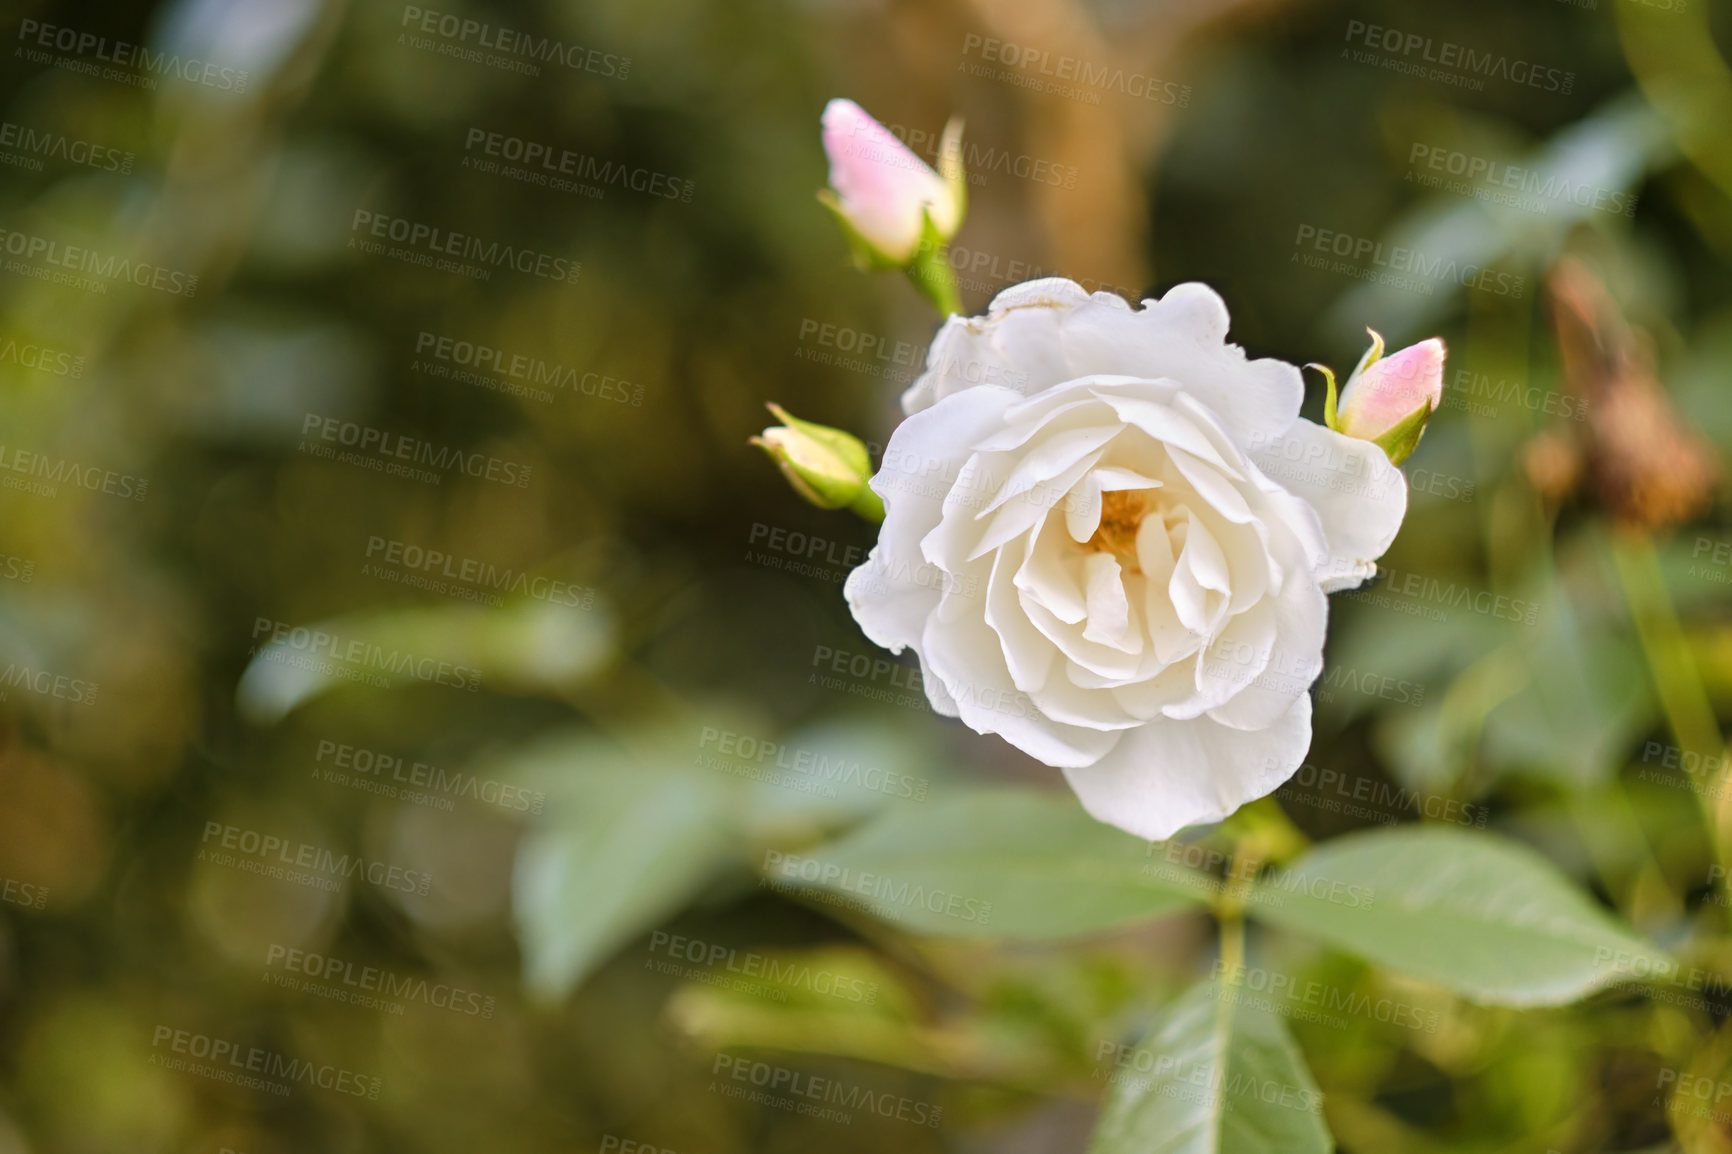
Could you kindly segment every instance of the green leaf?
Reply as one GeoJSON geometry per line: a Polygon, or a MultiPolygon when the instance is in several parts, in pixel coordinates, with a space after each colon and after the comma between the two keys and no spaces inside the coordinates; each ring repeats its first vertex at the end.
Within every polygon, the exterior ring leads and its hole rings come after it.
{"type": "Polygon", "coordinates": [[[417,605],[367,610],[291,629],[272,630],[272,639],[260,645],[237,686],[237,701],[242,713],[257,724],[275,724],[304,703],[332,689],[361,685],[376,688],[435,686],[457,693],[480,690],[527,695],[559,692],[589,680],[606,667],[614,652],[614,627],[604,607],[582,608],[517,596],[494,608],[469,605],[417,605]]]}
{"type": "Polygon", "coordinates": [[[1531,848],[1489,834],[1450,827],[1413,825],[1345,836],[1311,851],[1283,873],[1256,884],[1247,911],[1263,921],[1313,934],[1339,948],[1439,984],[1475,1001],[1514,1006],[1561,1005],[1581,998],[1632,971],[1672,965],[1667,958],[1608,915],[1531,848]]]}
{"type": "Polygon", "coordinates": [[[721,868],[738,857],[738,841],[729,819],[729,790],[696,774],[646,771],[629,774],[598,773],[583,794],[583,804],[531,831],[520,848],[513,880],[513,908],[524,956],[525,984],[539,998],[553,1000],[567,993],[616,947],[675,912],[721,868]]]}
{"type": "Polygon", "coordinates": [[[953,795],[925,806],[888,811],[850,837],[806,855],[785,855],[766,870],[771,886],[826,890],[824,902],[859,908],[913,931],[947,936],[1047,940],[1083,934],[1208,903],[1217,886],[1213,878],[1169,860],[1147,842],[1092,820],[1068,796],[1022,790],[983,790],[953,795]]]}
{"type": "Polygon", "coordinates": [[[1325,1154],[1334,1147],[1321,1115],[1322,1096],[1280,1019],[1264,1010],[1239,1001],[1210,981],[1191,988],[1161,1012],[1137,1048],[1121,1056],[1089,1151],[1093,1154],[1325,1154]]]}

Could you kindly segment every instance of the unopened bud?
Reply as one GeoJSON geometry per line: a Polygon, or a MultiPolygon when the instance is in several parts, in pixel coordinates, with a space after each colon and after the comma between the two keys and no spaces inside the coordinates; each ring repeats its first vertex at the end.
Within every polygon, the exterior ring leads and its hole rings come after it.
{"type": "Polygon", "coordinates": [[[1328,427],[1344,435],[1377,443],[1397,465],[1414,451],[1431,416],[1441,402],[1446,351],[1443,341],[1433,337],[1384,358],[1384,339],[1374,330],[1368,330],[1374,341],[1337,397],[1334,373],[1325,366],[1312,365],[1326,376],[1328,389],[1324,422],[1328,427]]]}
{"type": "Polygon", "coordinates": [[[824,509],[850,508],[870,521],[883,521],[883,502],[867,484],[871,474],[870,458],[862,442],[844,431],[795,418],[779,406],[770,403],[769,408],[784,424],[766,428],[760,436],[751,439],[772,458],[797,493],[811,504],[824,509]]]}

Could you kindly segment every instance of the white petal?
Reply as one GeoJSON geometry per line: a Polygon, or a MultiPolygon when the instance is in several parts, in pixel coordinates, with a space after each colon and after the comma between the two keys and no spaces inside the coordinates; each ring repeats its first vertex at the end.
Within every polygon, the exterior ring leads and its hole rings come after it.
{"type": "Polygon", "coordinates": [[[1081,582],[1081,562],[1076,552],[1064,544],[1053,521],[1049,521],[1035,537],[1027,558],[1015,578],[1016,587],[1028,598],[1068,624],[1082,622],[1087,615],[1086,601],[1081,582]]]}
{"type": "Polygon", "coordinates": [[[1084,568],[1088,615],[1083,637],[1087,640],[1119,649],[1128,654],[1141,655],[1143,644],[1141,631],[1131,632],[1132,610],[1124,586],[1124,577],[1118,561],[1108,553],[1092,552],[1084,558],[1084,568]]]}
{"type": "Polygon", "coordinates": [[[1311,699],[1303,694],[1275,724],[1258,731],[1234,730],[1206,718],[1184,721],[1160,718],[1121,734],[1112,751],[1090,765],[1064,768],[1064,774],[1086,810],[1097,819],[1147,839],[1164,840],[1186,827],[1220,820],[1244,804],[1272,792],[1298,769],[1310,744],[1311,699]]]}
{"type": "Polygon", "coordinates": [[[881,469],[869,484],[885,501],[886,515],[877,544],[865,563],[850,574],[844,592],[857,623],[872,641],[897,653],[920,639],[926,618],[937,606],[941,581],[919,580],[932,575],[919,543],[941,521],[944,498],[968,453],[968,444],[995,426],[1007,405],[1019,398],[1006,390],[984,389],[970,390],[902,422],[889,439],[881,469]]]}
{"type": "Polygon", "coordinates": [[[1064,331],[1073,376],[1088,373],[1119,373],[1139,377],[1173,379],[1212,410],[1241,447],[1262,443],[1280,434],[1296,419],[1303,397],[1303,383],[1297,367],[1274,359],[1249,360],[1238,346],[1225,343],[1229,320],[1225,305],[1210,287],[1194,283],[1175,286],[1160,299],[1144,301],[1142,310],[1123,310],[1101,305],[1097,298],[1075,308],[1068,316],[1064,331]]]}
{"type": "Polygon", "coordinates": [[[1050,278],[1009,287],[994,299],[985,318],[950,317],[929,349],[925,370],[901,397],[905,413],[917,413],[955,392],[983,385],[1010,388],[1029,396],[1076,375],[1067,371],[1063,342],[1058,339],[1058,324],[1064,312],[1089,299],[1086,291],[1069,280],[1050,278]]]}
{"type": "Polygon", "coordinates": [[[1008,672],[998,637],[985,623],[979,608],[957,603],[952,617],[942,610],[930,617],[920,646],[924,664],[947,691],[964,723],[979,733],[995,733],[1045,764],[1060,767],[1095,763],[1117,741],[1117,732],[1105,732],[1059,723],[1043,716],[1028,696],[1016,688],[1008,672]]]}
{"type": "Polygon", "coordinates": [[[1058,655],[1057,651],[1030,622],[1013,579],[1025,560],[1031,545],[1023,540],[1009,543],[993,558],[991,574],[984,592],[984,610],[986,622],[998,636],[1000,648],[1013,684],[1024,693],[1035,693],[1046,684],[1058,655]]]}
{"type": "Polygon", "coordinates": [[[1263,728],[1285,712],[1296,698],[1307,695],[1310,685],[1322,671],[1327,621],[1327,599],[1319,587],[1292,581],[1279,596],[1264,603],[1274,605],[1276,631],[1273,645],[1254,678],[1227,701],[1209,710],[1210,717],[1232,728],[1247,730],[1263,728]]]}
{"type": "Polygon", "coordinates": [[[1179,619],[1193,634],[1211,635],[1226,611],[1231,591],[1230,577],[1224,553],[1202,519],[1187,509],[1188,520],[1184,545],[1168,587],[1179,619]]]}
{"type": "Polygon", "coordinates": [[[1252,452],[1251,457],[1265,475],[1315,508],[1326,541],[1327,557],[1318,569],[1318,578],[1326,593],[1356,586],[1375,573],[1375,562],[1392,544],[1405,515],[1408,494],[1405,477],[1374,443],[1350,438],[1306,420],[1298,420],[1282,437],[1252,452]]]}
{"type": "Polygon", "coordinates": [[[1262,673],[1278,638],[1277,612],[1273,603],[1264,602],[1229,620],[1220,632],[1203,650],[1196,668],[1194,693],[1165,707],[1162,711],[1168,717],[1180,720],[1195,718],[1234,699],[1262,673]]]}

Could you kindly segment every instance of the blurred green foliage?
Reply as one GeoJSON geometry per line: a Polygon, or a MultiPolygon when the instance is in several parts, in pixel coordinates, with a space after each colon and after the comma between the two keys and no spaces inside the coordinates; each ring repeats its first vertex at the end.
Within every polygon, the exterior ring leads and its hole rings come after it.
{"type": "MultiPolygon", "coordinates": [[[[581,47],[579,68],[471,47],[415,7],[364,0],[183,0],[155,6],[22,2],[9,7],[0,138],[0,663],[0,1152],[481,1150],[1003,1150],[1084,1149],[1117,1055],[1145,1029],[1186,1027],[1179,991],[1211,973],[1216,946],[1206,917],[1184,911],[1062,943],[941,940],[763,881],[767,853],[809,853],[867,820],[928,822],[968,785],[1062,788],[1055,773],[929,712],[903,658],[836,682],[829,656],[880,657],[849,620],[839,582],[873,540],[870,525],[801,505],[748,443],[769,400],[881,443],[934,328],[906,282],[859,276],[814,192],[825,180],[816,116],[834,94],[931,138],[957,112],[981,147],[1075,169],[1071,188],[980,165],[956,254],[967,306],[1036,271],[1139,291],[1202,278],[1221,290],[1252,353],[1350,365],[1373,324],[1397,345],[1438,332],[1450,343],[1451,396],[1407,468],[1414,496],[1383,587],[1337,598],[1312,755],[1277,800],[1312,840],[1416,821],[1489,828],[1533,847],[1582,890],[1704,977],[1699,989],[1613,987],[1569,1009],[1483,1006],[1281,930],[1252,926],[1250,964],[1405,1010],[1402,1016],[1284,1014],[1336,1141],[1348,1151],[1722,1151],[1732,1144],[1712,1094],[1732,1068],[1719,716],[1732,711],[1732,531],[1721,505],[1674,531],[1631,533],[1595,494],[1591,414],[1556,349],[1545,284],[1562,257],[1593,270],[1684,418],[1722,455],[1732,446],[1732,147],[1725,6],[1631,0],[1153,4],[544,2],[444,5],[440,12],[581,47]],[[1071,30],[1187,91],[1183,105],[1094,91],[1077,100],[971,72],[970,35],[1064,52],[1071,30]],[[1353,59],[1355,25],[1375,25],[1571,73],[1569,92],[1492,79],[1480,91],[1353,59]],[[349,1073],[378,1096],[297,1083],[286,1097],[168,1067],[179,1032],[349,1073]],[[574,280],[496,266],[469,276],[366,250],[386,217],[582,265],[574,280]],[[858,1109],[849,1124],[729,1097],[731,1063],[754,1061],[919,1107],[920,1123],[858,1109]],[[1434,278],[1399,287],[1308,261],[1320,230],[1494,269],[1491,290],[1434,278]],[[339,458],[343,422],[484,462],[426,483],[339,458]],[[628,174],[571,191],[488,170],[490,133],[628,174]],[[1428,188],[1457,156],[1573,180],[1602,206],[1475,181],[1428,188]],[[56,284],[72,246],[198,279],[190,293],[95,274],[56,284]],[[149,72],[115,46],[149,44],[248,72],[245,90],[149,72]],[[309,855],[302,884],[245,868],[248,834],[309,855]],[[1548,483],[1536,442],[1589,472],[1548,483]],[[403,659],[392,672],[332,653],[347,645],[403,659]],[[881,774],[825,782],[817,761],[881,774]],[[61,478],[32,492],[32,461],[61,478]],[[360,859],[359,878],[315,864],[360,859]]],[[[1229,847],[1216,830],[1166,863],[1219,874],[1229,847]]]]}

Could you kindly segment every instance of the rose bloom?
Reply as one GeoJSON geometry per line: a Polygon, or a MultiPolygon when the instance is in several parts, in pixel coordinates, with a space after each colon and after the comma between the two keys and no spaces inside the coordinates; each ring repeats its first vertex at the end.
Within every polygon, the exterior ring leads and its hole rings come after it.
{"type": "Polygon", "coordinates": [[[879,543],[845,585],[851,610],[868,638],[894,651],[916,650],[932,707],[1062,770],[1086,809],[1098,819],[1152,840],[1219,818],[1278,787],[1299,767],[1310,743],[1310,685],[1321,670],[1329,592],[1361,584],[1394,538],[1406,511],[1406,482],[1381,449],[1298,417],[1304,388],[1298,368],[1274,359],[1251,360],[1225,340],[1229,321],[1223,301],[1207,286],[1186,283],[1136,310],[1111,293],[1089,294],[1069,280],[1046,278],[1001,292],[984,318],[951,317],[933,343],[925,372],[902,398],[909,415],[892,436],[872,485],[887,507],[879,543]]]}

